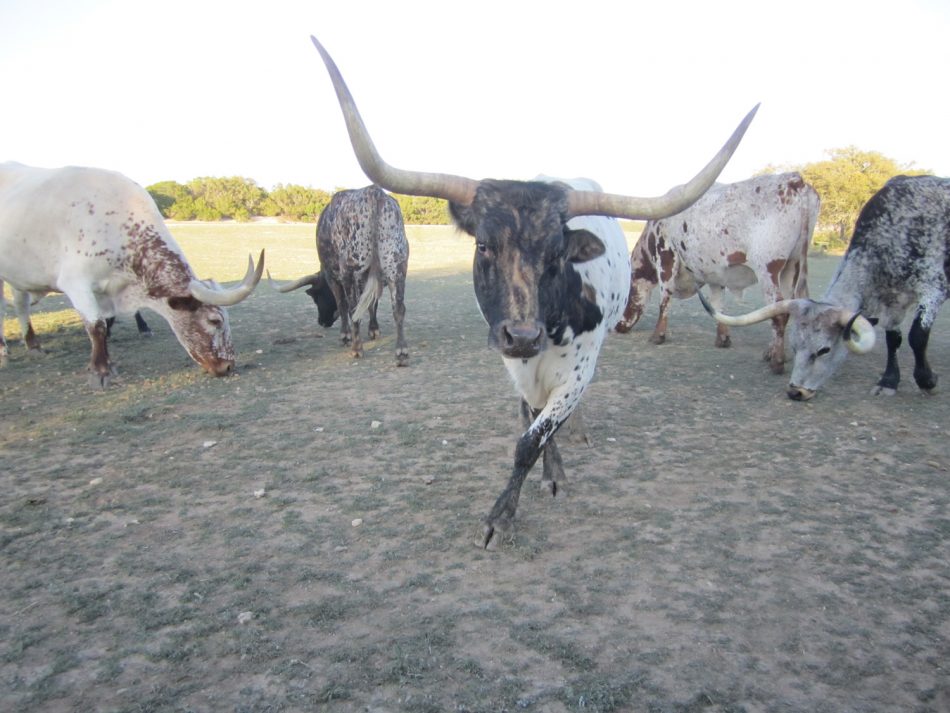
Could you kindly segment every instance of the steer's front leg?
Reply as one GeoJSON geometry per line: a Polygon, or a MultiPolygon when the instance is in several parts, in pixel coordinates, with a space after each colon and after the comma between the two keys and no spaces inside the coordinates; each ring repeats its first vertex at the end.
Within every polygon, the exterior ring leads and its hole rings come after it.
{"type": "Polygon", "coordinates": [[[498,535],[510,530],[517,507],[522,486],[526,476],[537,460],[543,448],[544,438],[542,429],[531,428],[521,436],[516,447],[514,467],[506,487],[497,499],[485,522],[483,533],[483,546],[487,549],[497,544],[498,535]]]}

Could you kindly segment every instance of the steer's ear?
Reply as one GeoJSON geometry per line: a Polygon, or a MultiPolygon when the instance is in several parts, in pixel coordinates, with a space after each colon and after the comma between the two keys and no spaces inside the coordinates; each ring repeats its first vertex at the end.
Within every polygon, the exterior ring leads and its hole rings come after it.
{"type": "Polygon", "coordinates": [[[570,262],[579,263],[594,259],[603,255],[606,249],[604,244],[599,238],[589,231],[581,229],[582,230],[565,230],[565,239],[567,247],[566,257],[570,262]]]}
{"type": "Polygon", "coordinates": [[[172,297],[168,299],[168,304],[173,310],[194,312],[201,306],[202,302],[189,295],[186,297],[172,297]]]}

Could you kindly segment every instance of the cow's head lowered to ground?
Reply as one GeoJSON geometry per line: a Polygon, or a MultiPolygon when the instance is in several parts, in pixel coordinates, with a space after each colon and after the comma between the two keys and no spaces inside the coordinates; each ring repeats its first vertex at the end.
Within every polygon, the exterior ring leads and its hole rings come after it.
{"type": "Polygon", "coordinates": [[[447,199],[456,224],[475,238],[474,283],[477,301],[489,326],[489,343],[501,351],[506,367],[522,397],[522,411],[527,429],[519,440],[510,479],[485,521],[483,543],[489,547],[512,524],[524,478],[543,451],[544,461],[543,484],[555,494],[564,469],[552,436],[574,410],[591,379],[605,332],[620,318],[629,284],[629,260],[623,234],[616,222],[600,216],[646,219],[665,217],[687,208],[706,191],[729,160],[756,111],[749,113],[717,156],[691,181],[657,198],[639,198],[603,193],[594,182],[577,180],[565,184],[550,179],[530,182],[488,180],[478,181],[459,176],[408,171],[390,166],[380,158],[334,61],[318,41],[312,38],[332,79],[356,156],[364,172],[377,184],[393,192],[447,199]]]}

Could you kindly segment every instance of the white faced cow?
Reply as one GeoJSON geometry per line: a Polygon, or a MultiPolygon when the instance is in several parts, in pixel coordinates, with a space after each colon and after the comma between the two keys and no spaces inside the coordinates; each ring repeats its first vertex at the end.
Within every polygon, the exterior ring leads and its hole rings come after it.
{"type": "MultiPolygon", "coordinates": [[[[230,372],[235,361],[227,314],[223,307],[236,304],[251,294],[263,271],[263,250],[256,270],[250,257],[247,274],[239,286],[226,290],[211,282],[197,279],[147,191],[118,173],[92,168],[70,167],[58,169],[33,168],[14,163],[0,164],[0,278],[11,286],[25,344],[36,351],[40,347],[29,320],[29,302],[49,292],[63,292],[80,314],[92,345],[90,366],[92,384],[105,388],[113,372],[106,347],[107,319],[119,313],[131,313],[147,307],[164,317],[189,355],[209,373],[220,376],[230,372]]],[[[0,295],[0,319],[4,310],[0,295]]]]}
{"type": "MultiPolygon", "coordinates": [[[[662,344],[666,338],[671,297],[682,299],[692,296],[704,283],[710,285],[710,302],[718,311],[726,288],[739,292],[758,281],[767,303],[789,298],[807,297],[807,251],[819,212],[819,196],[797,173],[760,176],[734,184],[716,184],[688,209],[672,217],[648,222],[631,254],[632,269],[628,302],[622,319],[616,326],[617,332],[628,332],[640,319],[653,289],[659,284],[661,291],[659,315],[651,340],[655,344],[662,344]]],[[[773,317],[773,340],[764,355],[774,373],[784,371],[784,337],[787,315],[773,317]]],[[[730,346],[728,326],[720,323],[717,327],[716,347],[730,346]]]]}
{"type": "Polygon", "coordinates": [[[592,377],[601,345],[608,329],[620,317],[629,283],[629,260],[622,232],[613,217],[653,219],[677,213],[695,201],[714,181],[731,156],[753,116],[751,111],[718,155],[695,179],[658,198],[645,199],[605,194],[592,182],[474,180],[458,176],[407,171],[388,166],[378,155],[349,92],[333,60],[316,39],[312,38],[331,76],[357,158],[371,180],[393,192],[447,199],[455,224],[475,238],[473,274],[476,299],[489,328],[488,344],[499,351],[520,395],[526,430],[518,440],[510,479],[485,520],[483,544],[491,547],[512,524],[524,479],[543,451],[543,485],[554,495],[565,473],[553,435],[573,412],[592,377]]]}
{"type": "Polygon", "coordinates": [[[872,321],[884,327],[888,352],[885,370],[872,393],[894,394],[901,377],[895,355],[902,341],[900,329],[908,308],[916,304],[916,312],[908,337],[915,359],[914,378],[919,388],[930,393],[938,382],[925,356],[931,328],[940,307],[950,294],[950,179],[927,176],[897,176],[890,181],[862,207],[850,245],[820,302],[800,299],[782,301],[740,317],[728,317],[705,305],[717,320],[734,325],[750,324],[782,313],[793,316],[789,334],[795,358],[787,395],[794,400],[808,400],[833,375],[849,351],[862,354],[871,350],[876,342],[872,321]]]}
{"type": "Polygon", "coordinates": [[[376,311],[383,287],[388,285],[396,328],[396,362],[398,366],[408,366],[409,354],[404,334],[405,288],[409,251],[402,215],[397,201],[374,185],[360,189],[337,192],[320,215],[316,234],[317,250],[322,270],[281,286],[271,283],[279,292],[288,292],[309,284],[306,291],[318,307],[318,324],[330,328],[339,316],[341,320],[341,341],[350,345],[353,357],[361,357],[363,352],[360,334],[360,320],[368,310],[370,318],[369,335],[372,340],[380,334],[376,311]]]}

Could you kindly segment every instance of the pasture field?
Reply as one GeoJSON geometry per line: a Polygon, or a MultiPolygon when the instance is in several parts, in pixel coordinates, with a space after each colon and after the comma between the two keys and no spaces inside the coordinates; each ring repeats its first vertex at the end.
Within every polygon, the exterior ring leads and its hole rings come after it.
{"type": "MultiPolygon", "coordinates": [[[[111,389],[95,393],[86,384],[89,341],[60,296],[44,299],[35,323],[48,354],[31,359],[16,342],[0,383],[0,711],[123,711],[414,711],[875,712],[950,711],[950,314],[938,319],[929,353],[945,389],[928,398],[916,391],[909,348],[900,351],[905,380],[894,398],[868,395],[884,365],[883,337],[868,357],[851,356],[838,376],[810,403],[791,403],[761,357],[771,332],[767,323],[735,331],[731,350],[713,348],[715,327],[695,299],[674,303],[667,345],[650,345],[657,300],[632,334],[610,335],[583,407],[593,446],[561,442],[568,483],[556,500],[542,494],[534,471],[525,484],[514,531],[493,553],[478,548],[482,519],[507,480],[518,429],[517,401],[475,306],[470,277],[471,240],[450,230],[413,233],[406,324],[411,366],[397,369],[388,294],[380,306],[382,337],[354,362],[302,292],[279,296],[264,285],[230,312],[239,373],[221,380],[202,374],[156,315],[146,314],[156,336],[142,340],[129,316],[115,325],[111,352],[120,372],[111,389]]],[[[250,225],[171,226],[199,274],[232,281],[242,275],[247,253],[267,247],[267,264],[276,279],[316,270],[312,226],[250,225]]],[[[811,294],[820,295],[838,258],[815,257],[810,264],[811,294]]],[[[732,312],[761,304],[755,287],[725,305],[732,312]]]]}

